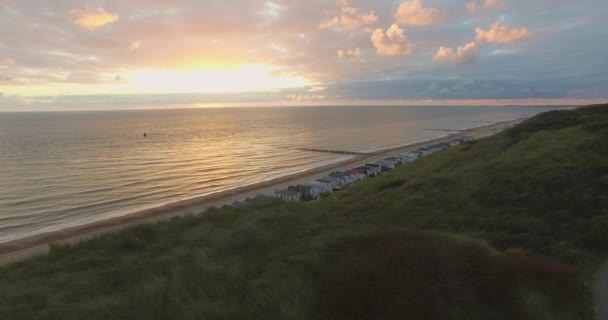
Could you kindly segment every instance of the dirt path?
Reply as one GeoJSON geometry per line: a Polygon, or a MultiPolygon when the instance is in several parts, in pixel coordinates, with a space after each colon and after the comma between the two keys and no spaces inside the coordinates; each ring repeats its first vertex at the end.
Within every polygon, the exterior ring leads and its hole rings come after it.
{"type": "Polygon", "coordinates": [[[608,261],[602,265],[598,271],[595,276],[593,291],[593,296],[596,313],[596,320],[608,320],[608,261]]]}

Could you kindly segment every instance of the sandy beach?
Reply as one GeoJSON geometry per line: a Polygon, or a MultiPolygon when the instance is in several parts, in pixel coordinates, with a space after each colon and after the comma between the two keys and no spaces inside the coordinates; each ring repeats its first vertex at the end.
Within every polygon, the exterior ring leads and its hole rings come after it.
{"type": "Polygon", "coordinates": [[[358,155],[344,161],[315,168],[302,172],[274,179],[205,196],[173,203],[159,207],[105,220],[68,228],[62,230],[40,234],[0,244],[0,264],[20,260],[35,255],[48,253],[51,244],[69,244],[93,238],[103,234],[116,231],[131,226],[144,223],[150,223],[188,214],[199,214],[212,207],[218,207],[259,194],[265,194],[272,195],[275,190],[285,188],[290,185],[308,182],[325,176],[333,171],[351,168],[370,161],[435,143],[466,135],[481,138],[494,134],[509,126],[520,122],[525,119],[518,119],[465,130],[440,138],[403,146],[377,151],[364,155],[358,155]]]}

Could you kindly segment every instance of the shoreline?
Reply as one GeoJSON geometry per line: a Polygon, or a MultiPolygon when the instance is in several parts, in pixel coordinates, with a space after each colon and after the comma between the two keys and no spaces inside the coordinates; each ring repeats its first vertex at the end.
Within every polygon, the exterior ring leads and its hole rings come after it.
{"type": "Polygon", "coordinates": [[[405,151],[467,135],[480,138],[492,135],[512,124],[517,124],[526,118],[519,118],[514,120],[510,120],[464,130],[433,139],[374,151],[364,155],[357,155],[345,160],[310,169],[276,178],[207,195],[180,201],[120,216],[83,224],[59,230],[42,233],[0,243],[0,264],[15,262],[29,257],[48,253],[51,245],[60,244],[71,244],[140,224],[152,223],[190,214],[201,214],[211,208],[218,208],[230,203],[260,194],[266,194],[273,195],[274,191],[293,184],[304,183],[325,176],[333,171],[348,169],[360,164],[405,151]]]}

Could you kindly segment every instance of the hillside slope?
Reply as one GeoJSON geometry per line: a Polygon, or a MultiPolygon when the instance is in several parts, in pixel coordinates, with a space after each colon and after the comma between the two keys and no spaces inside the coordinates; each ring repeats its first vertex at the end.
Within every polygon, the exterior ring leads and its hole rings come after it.
{"type": "Polygon", "coordinates": [[[595,254],[608,251],[608,115],[608,106],[596,106],[569,111],[554,111],[539,115],[508,131],[482,140],[445,151],[401,169],[396,173],[349,190],[340,195],[343,204],[348,204],[347,210],[361,214],[360,219],[379,224],[404,224],[425,229],[465,232],[489,241],[499,248],[519,247],[583,267],[586,262],[596,267],[595,254]],[[366,201],[360,197],[360,193],[370,193],[382,189],[377,197],[391,202],[366,201]]]}
{"type": "Polygon", "coordinates": [[[607,256],[608,202],[608,105],[545,113],[501,134],[443,151],[375,179],[369,180],[318,202],[306,204],[270,203],[243,209],[224,209],[156,224],[140,226],[71,247],[54,247],[50,255],[35,258],[0,269],[0,317],[4,319],[109,319],[403,319],[593,319],[590,291],[591,274],[607,256]]]}

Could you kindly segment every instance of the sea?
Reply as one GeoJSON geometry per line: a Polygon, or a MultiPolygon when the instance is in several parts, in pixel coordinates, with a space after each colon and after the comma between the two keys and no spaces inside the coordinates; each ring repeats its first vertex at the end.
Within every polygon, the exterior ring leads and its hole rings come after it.
{"type": "Polygon", "coordinates": [[[333,106],[329,107],[271,107],[105,111],[0,113],[0,243],[41,233],[124,215],[138,211],[276,178],[344,160],[348,155],[308,151],[302,149],[316,149],[365,152],[405,145],[447,135],[465,129],[531,116],[552,109],[548,107],[498,107],[333,106]]]}

